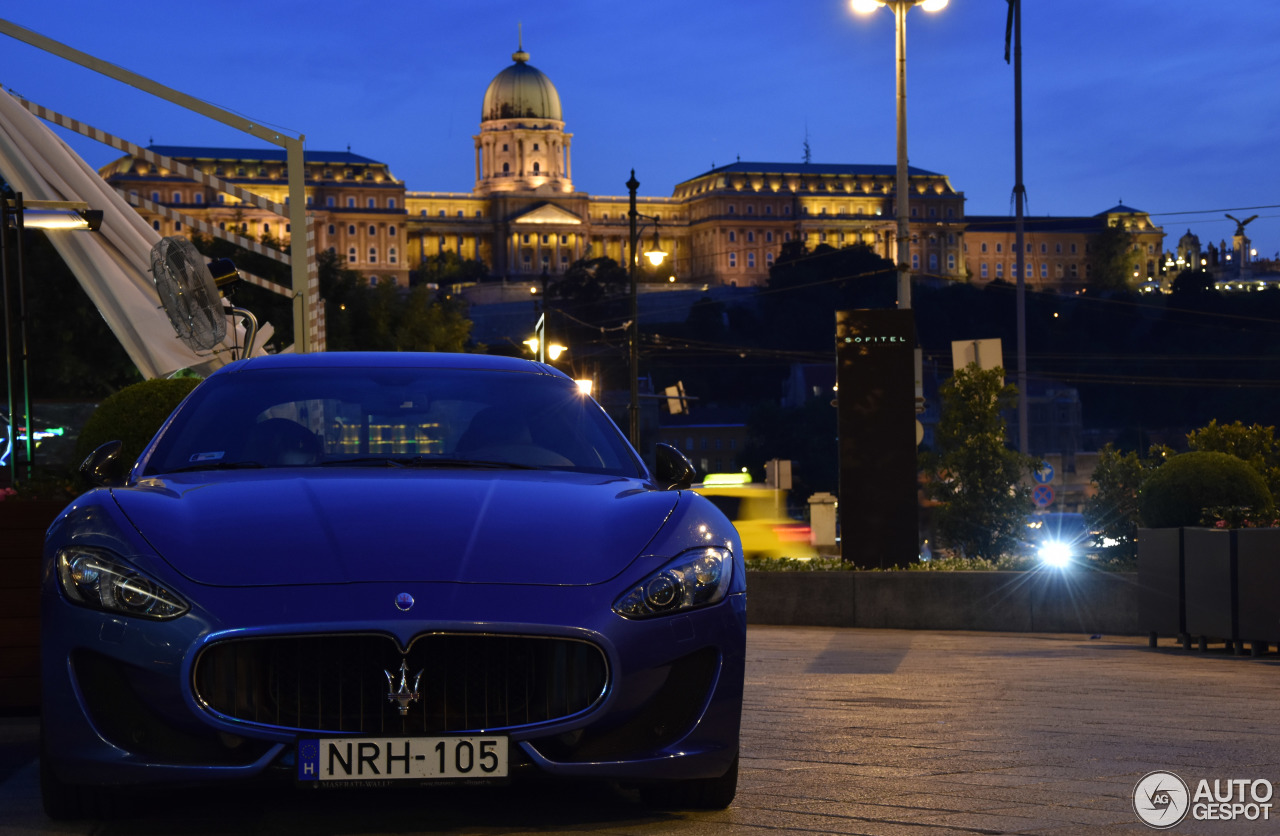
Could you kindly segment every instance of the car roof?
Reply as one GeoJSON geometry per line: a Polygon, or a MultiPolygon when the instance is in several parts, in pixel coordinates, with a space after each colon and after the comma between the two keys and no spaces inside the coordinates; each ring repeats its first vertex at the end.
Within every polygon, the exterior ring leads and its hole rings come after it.
{"type": "Polygon", "coordinates": [[[563,372],[548,365],[520,358],[495,355],[436,352],[317,352],[304,354],[288,353],[258,356],[234,362],[220,369],[215,375],[250,370],[285,369],[426,368],[483,370],[543,374],[567,378],[563,372]]]}

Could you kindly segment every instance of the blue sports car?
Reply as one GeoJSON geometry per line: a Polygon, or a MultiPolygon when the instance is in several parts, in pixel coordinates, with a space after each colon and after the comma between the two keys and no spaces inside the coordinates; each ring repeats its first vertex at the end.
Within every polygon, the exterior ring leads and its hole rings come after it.
{"type": "Polygon", "coordinates": [[[129,469],[115,443],[100,447],[81,468],[99,485],[68,506],[47,533],[42,579],[42,791],[46,812],[55,819],[93,815],[128,788],[281,777],[302,789],[453,782],[505,782],[532,775],[603,778],[638,787],[645,801],[666,807],[724,807],[735,796],[744,669],[746,593],[740,541],[730,522],[708,500],[689,490],[693,469],[679,452],[659,444],[652,473],[603,410],[560,371],[535,362],[480,355],[337,353],[254,358],[230,364],[199,384],[129,469]]]}

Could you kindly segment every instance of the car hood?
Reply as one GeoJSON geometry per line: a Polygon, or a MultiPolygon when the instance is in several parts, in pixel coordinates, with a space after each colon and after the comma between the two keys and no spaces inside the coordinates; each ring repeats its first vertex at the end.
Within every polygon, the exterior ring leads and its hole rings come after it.
{"type": "Polygon", "coordinates": [[[224,586],[292,585],[383,581],[576,585],[600,583],[617,575],[644,550],[674,509],[679,493],[650,490],[640,480],[550,471],[285,471],[201,473],[148,481],[112,492],[121,510],[164,560],[189,579],[204,584],[224,586]]]}

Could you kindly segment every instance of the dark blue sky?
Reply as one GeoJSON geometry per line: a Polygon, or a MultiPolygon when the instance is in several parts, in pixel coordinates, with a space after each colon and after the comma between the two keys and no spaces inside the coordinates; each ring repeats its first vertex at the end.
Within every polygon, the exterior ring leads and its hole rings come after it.
{"type": "MultiPolygon", "coordinates": [[[[517,23],[523,23],[524,48],[558,88],[573,141],[574,187],[595,194],[621,194],[633,166],[645,195],[669,195],[676,183],[733,160],[799,162],[807,133],[814,163],[892,163],[894,159],[893,15],[855,16],[845,0],[656,0],[626,4],[589,0],[392,0],[370,5],[311,0],[165,4],[162,10],[133,11],[97,0],[64,0],[56,4],[6,4],[0,17],[232,111],[304,135],[310,149],[346,149],[386,162],[411,190],[469,191],[473,184],[472,136],[478,131],[482,93],[516,48],[517,23]]],[[[1222,5],[1190,0],[1023,0],[1025,178],[1031,215],[1092,215],[1121,202],[1150,212],[1165,229],[1167,249],[1189,228],[1206,244],[1229,238],[1235,227],[1223,214],[1261,215],[1248,229],[1261,256],[1280,252],[1280,2],[1248,0],[1222,5]]],[[[938,14],[910,11],[908,23],[908,118],[910,164],[948,175],[972,214],[1013,214],[1013,71],[1003,60],[1005,0],[954,0],[938,14]]],[[[139,143],[250,146],[254,140],[5,37],[0,84],[32,100],[139,143]]],[[[72,144],[91,164],[102,165],[117,153],[85,139],[72,144]]]]}

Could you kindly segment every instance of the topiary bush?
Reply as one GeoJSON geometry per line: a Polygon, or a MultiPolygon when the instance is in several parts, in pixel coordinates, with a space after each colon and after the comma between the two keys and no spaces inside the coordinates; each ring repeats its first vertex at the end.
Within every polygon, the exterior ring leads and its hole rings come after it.
{"type": "Polygon", "coordinates": [[[1243,460],[1226,453],[1196,451],[1174,456],[1155,470],[1142,487],[1138,502],[1140,516],[1144,527],[1165,528],[1205,525],[1205,509],[1228,507],[1247,508],[1259,515],[1270,515],[1274,510],[1274,500],[1262,476],[1243,460]]]}
{"type": "Polygon", "coordinates": [[[122,459],[129,464],[136,460],[146,445],[181,401],[202,381],[198,378],[185,377],[169,379],[151,379],[127,386],[102,401],[81,430],[77,443],[76,454],[80,462],[100,445],[108,441],[119,440],[123,442],[122,459]]]}

